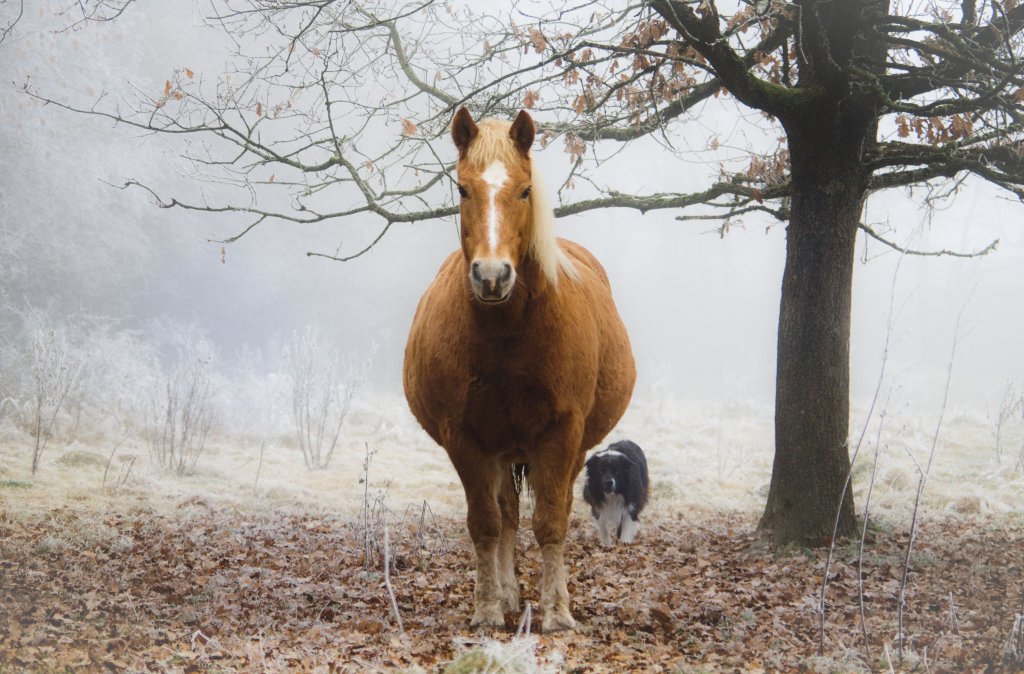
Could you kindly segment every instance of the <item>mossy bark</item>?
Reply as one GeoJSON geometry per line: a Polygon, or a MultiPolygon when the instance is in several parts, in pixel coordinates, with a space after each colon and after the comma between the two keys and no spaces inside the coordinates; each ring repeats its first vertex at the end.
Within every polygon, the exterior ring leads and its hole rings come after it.
{"type": "Polygon", "coordinates": [[[876,117],[848,101],[835,101],[830,116],[825,105],[816,106],[820,114],[798,114],[783,120],[789,142],[792,182],[791,218],[787,228],[787,243],[778,328],[775,420],[775,457],[769,494],[761,525],[778,542],[817,546],[829,543],[834,532],[841,537],[856,533],[853,496],[846,487],[851,467],[847,443],[849,431],[849,350],[855,242],[869,175],[861,158],[866,144],[874,142],[876,117]]]}

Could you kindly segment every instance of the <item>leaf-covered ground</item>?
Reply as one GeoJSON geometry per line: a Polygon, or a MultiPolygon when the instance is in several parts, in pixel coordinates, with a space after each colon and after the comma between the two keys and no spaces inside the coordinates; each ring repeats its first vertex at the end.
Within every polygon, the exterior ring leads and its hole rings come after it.
{"type": "MultiPolygon", "coordinates": [[[[316,513],[280,514],[216,508],[194,501],[161,513],[144,506],[125,513],[63,507],[30,513],[0,512],[0,671],[437,671],[459,654],[463,639],[481,637],[468,630],[473,568],[462,522],[411,512],[389,524],[393,587],[406,633],[400,635],[390,609],[378,548],[367,558],[363,526],[316,513]]],[[[755,538],[753,516],[725,515],[697,522],[671,516],[647,523],[636,546],[603,550],[588,523],[575,518],[567,550],[577,632],[540,636],[538,654],[568,671],[889,671],[949,672],[1014,670],[1001,660],[1017,614],[1022,612],[1024,525],[1020,517],[923,522],[916,542],[906,591],[903,660],[899,661],[897,603],[908,532],[895,528],[875,531],[865,553],[863,598],[869,644],[866,650],[860,624],[856,545],[838,548],[829,579],[823,644],[817,611],[825,555],[798,550],[770,550],[755,538]]],[[[536,544],[525,529],[519,537],[524,599],[536,605],[539,568],[536,544]]],[[[507,641],[511,633],[482,635],[507,641]]],[[[508,615],[512,629],[520,616],[508,615]]]]}

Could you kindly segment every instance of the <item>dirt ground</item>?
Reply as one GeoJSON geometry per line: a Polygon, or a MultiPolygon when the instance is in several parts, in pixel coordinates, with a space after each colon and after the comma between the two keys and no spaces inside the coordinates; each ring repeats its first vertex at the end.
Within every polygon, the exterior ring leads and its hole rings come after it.
{"type": "MultiPolygon", "coordinates": [[[[477,671],[447,664],[483,639],[509,643],[520,616],[506,615],[509,632],[479,634],[468,629],[474,579],[468,538],[461,520],[413,508],[394,515],[387,525],[392,586],[405,632],[400,631],[390,606],[382,562],[383,529],[354,517],[344,521],[324,512],[253,511],[192,498],[157,508],[140,498],[136,504],[102,508],[93,504],[21,509],[3,507],[19,497],[12,482],[0,496],[0,672],[112,671],[221,672],[252,671],[477,671]]],[[[863,559],[863,591],[858,588],[858,544],[839,545],[829,575],[823,633],[818,610],[825,553],[794,549],[772,550],[757,540],[754,515],[724,514],[698,519],[667,512],[646,524],[636,545],[605,550],[598,546],[590,523],[575,517],[566,550],[577,631],[540,636],[533,642],[536,670],[491,669],[487,671],[641,672],[818,671],[1020,672],[1024,656],[1007,656],[1007,646],[1024,641],[1013,621],[1024,609],[1024,518],[1016,514],[921,521],[906,587],[901,660],[897,606],[907,542],[907,528],[883,523],[873,528],[863,559]],[[859,622],[862,596],[865,626],[859,622]]],[[[537,605],[538,549],[527,529],[520,533],[520,570],[524,601],[537,605]]]]}

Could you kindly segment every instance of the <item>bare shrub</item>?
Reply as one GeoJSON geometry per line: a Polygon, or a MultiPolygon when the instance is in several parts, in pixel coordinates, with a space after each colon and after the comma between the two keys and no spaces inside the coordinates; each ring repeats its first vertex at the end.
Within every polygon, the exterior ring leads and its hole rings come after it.
{"type": "Polygon", "coordinates": [[[327,468],[336,450],[342,427],[357,393],[365,381],[367,365],[357,366],[350,361],[342,362],[336,350],[325,347],[316,328],[308,327],[301,333],[296,332],[285,349],[284,355],[291,392],[292,419],[307,469],[320,470],[327,468]]]}
{"type": "Polygon", "coordinates": [[[185,336],[178,348],[177,360],[160,385],[151,395],[148,430],[148,439],[151,457],[164,470],[183,476],[193,469],[203,449],[213,422],[213,411],[211,399],[211,371],[214,358],[212,347],[203,337],[185,336]]]}
{"type": "MultiPolygon", "coordinates": [[[[231,372],[218,398],[218,408],[230,412],[224,420],[224,430],[241,435],[260,443],[265,442],[270,435],[290,425],[289,399],[290,387],[287,378],[274,371],[275,365],[262,349],[244,345],[219,369],[231,372]]],[[[268,347],[267,352],[280,354],[280,348],[268,347]]]]}
{"type": "MultiPolygon", "coordinates": [[[[1003,456],[1003,447],[1013,426],[1024,418],[1024,393],[1018,390],[1014,382],[1008,381],[998,411],[994,432],[995,438],[995,450],[997,463],[1001,464],[1003,456]]],[[[1017,459],[1016,469],[1024,468],[1024,451],[1017,459]]]]}
{"type": "Polygon", "coordinates": [[[84,364],[81,376],[81,395],[75,399],[76,416],[84,419],[84,423],[75,428],[78,437],[91,432],[97,440],[144,432],[146,421],[149,392],[162,377],[158,356],[154,344],[145,342],[141,333],[131,330],[119,329],[111,320],[100,317],[93,319],[80,338],[84,364]]]}
{"type": "Polygon", "coordinates": [[[53,433],[55,425],[81,370],[81,363],[75,356],[65,334],[54,329],[34,328],[29,331],[29,359],[32,388],[31,402],[32,416],[32,434],[34,438],[32,469],[33,476],[37,472],[42,454],[53,433]]]}
{"type": "MultiPolygon", "coordinates": [[[[133,456],[127,462],[122,464],[118,471],[118,475],[113,479],[112,488],[117,489],[126,484],[137,457],[133,456]]],[[[122,438],[119,442],[115,444],[105,464],[101,487],[106,489],[107,483],[107,477],[110,470],[110,465],[117,451],[126,438],[122,438]]]]}
{"type": "MultiPolygon", "coordinates": [[[[12,335],[14,334],[12,317],[13,309],[7,293],[4,288],[0,287],[0,362],[7,363],[18,362],[19,356],[12,335]]],[[[17,373],[15,368],[4,367],[0,369],[0,421],[15,414],[18,409],[18,402],[14,397],[17,386],[17,373]]]]}
{"type": "Polygon", "coordinates": [[[386,527],[387,507],[385,503],[391,483],[390,479],[377,489],[375,494],[370,493],[370,467],[377,450],[370,450],[368,443],[364,443],[365,453],[362,467],[363,471],[360,480],[364,487],[364,494],[359,516],[359,529],[363,552],[363,558],[364,570],[375,566],[375,558],[384,556],[383,540],[386,527]]]}

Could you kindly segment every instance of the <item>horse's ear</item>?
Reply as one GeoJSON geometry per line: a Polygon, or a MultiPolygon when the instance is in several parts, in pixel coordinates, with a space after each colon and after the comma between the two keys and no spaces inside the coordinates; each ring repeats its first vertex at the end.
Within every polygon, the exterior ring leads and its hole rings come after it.
{"type": "Polygon", "coordinates": [[[531,117],[525,110],[519,112],[512,125],[509,134],[520,153],[525,156],[528,155],[533,143],[535,135],[535,126],[531,117]]]}
{"type": "Polygon", "coordinates": [[[451,127],[451,133],[453,141],[459,151],[460,157],[464,157],[470,144],[476,137],[478,133],[478,128],[472,117],[467,107],[462,107],[457,112],[453,120],[451,127]]]}

